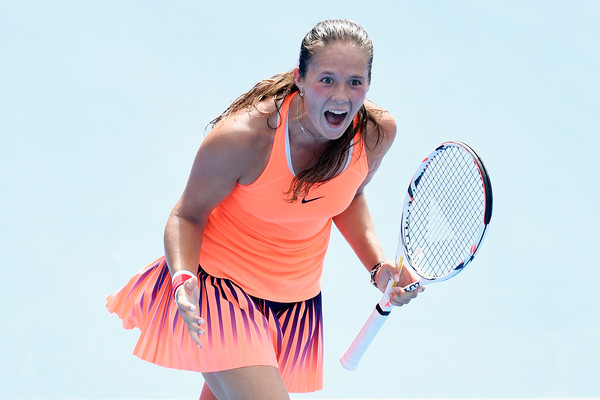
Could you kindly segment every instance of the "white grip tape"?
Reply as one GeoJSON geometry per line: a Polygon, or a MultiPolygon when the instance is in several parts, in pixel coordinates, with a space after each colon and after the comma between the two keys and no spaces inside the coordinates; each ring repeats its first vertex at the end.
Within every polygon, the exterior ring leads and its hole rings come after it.
{"type": "Polygon", "coordinates": [[[356,370],[360,360],[374,338],[377,334],[389,315],[392,307],[390,303],[390,293],[395,284],[393,280],[389,280],[385,291],[381,299],[357,335],[352,343],[344,354],[340,359],[340,362],[345,369],[350,370],[356,370]]]}
{"type": "Polygon", "coordinates": [[[360,360],[374,338],[382,327],[388,316],[381,315],[377,309],[374,309],[370,316],[357,335],[352,343],[344,354],[340,359],[340,362],[345,369],[350,370],[356,370],[360,360]]]}

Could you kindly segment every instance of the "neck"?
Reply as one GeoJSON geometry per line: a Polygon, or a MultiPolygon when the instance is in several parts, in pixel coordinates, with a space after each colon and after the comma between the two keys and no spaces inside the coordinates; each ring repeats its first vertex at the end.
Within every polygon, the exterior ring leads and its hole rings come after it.
{"type": "Polygon", "coordinates": [[[303,97],[298,95],[294,100],[296,101],[296,116],[294,121],[296,126],[294,130],[290,132],[290,136],[294,138],[295,144],[302,145],[307,145],[309,144],[316,149],[318,145],[327,143],[329,140],[321,137],[306,125],[304,117],[304,101],[303,97]]]}
{"type": "Polygon", "coordinates": [[[303,126],[302,121],[304,110],[303,111],[301,115],[300,110],[300,106],[301,102],[303,107],[304,106],[303,101],[303,97],[299,95],[297,97],[296,109],[297,113],[297,120],[301,131],[304,135],[309,136],[313,138],[317,138],[316,137],[313,133],[309,131],[303,126]]]}

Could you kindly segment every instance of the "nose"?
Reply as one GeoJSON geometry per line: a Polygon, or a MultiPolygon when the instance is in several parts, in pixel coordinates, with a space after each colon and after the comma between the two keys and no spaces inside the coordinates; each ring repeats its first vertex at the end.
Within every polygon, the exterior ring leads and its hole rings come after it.
{"type": "Polygon", "coordinates": [[[346,86],[342,84],[337,84],[334,89],[334,91],[331,99],[339,103],[344,103],[348,101],[349,97],[347,94],[346,90],[346,86]]]}

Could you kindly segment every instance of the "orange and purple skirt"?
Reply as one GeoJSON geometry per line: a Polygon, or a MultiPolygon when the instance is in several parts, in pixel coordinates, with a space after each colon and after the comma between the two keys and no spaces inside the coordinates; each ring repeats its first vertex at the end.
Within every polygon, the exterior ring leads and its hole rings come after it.
{"type": "Polygon", "coordinates": [[[323,345],[321,299],[320,294],[311,299],[294,303],[277,303],[250,296],[231,280],[212,277],[199,268],[198,277],[200,292],[199,311],[206,323],[203,327],[207,334],[200,337],[204,347],[198,347],[193,341],[173,299],[170,274],[164,256],[139,272],[120,290],[107,298],[107,309],[121,318],[125,329],[140,328],[141,334],[133,353],[141,359],[166,367],[201,372],[213,372],[249,366],[266,365],[278,368],[289,392],[310,392],[322,389],[323,373],[323,345]]]}

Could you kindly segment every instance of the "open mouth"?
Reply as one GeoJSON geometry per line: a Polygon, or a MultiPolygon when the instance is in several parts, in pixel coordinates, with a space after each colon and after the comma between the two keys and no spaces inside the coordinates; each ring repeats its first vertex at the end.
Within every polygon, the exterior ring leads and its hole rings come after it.
{"type": "Polygon", "coordinates": [[[342,125],[348,113],[343,111],[331,110],[329,111],[325,111],[325,117],[328,123],[334,127],[338,127],[342,125]]]}

